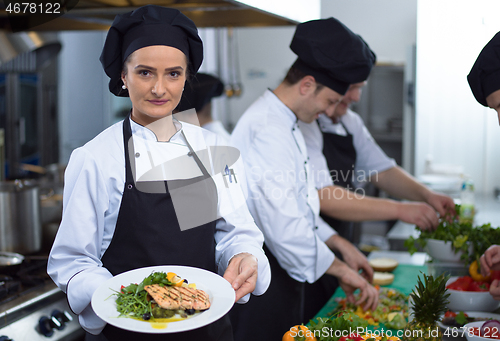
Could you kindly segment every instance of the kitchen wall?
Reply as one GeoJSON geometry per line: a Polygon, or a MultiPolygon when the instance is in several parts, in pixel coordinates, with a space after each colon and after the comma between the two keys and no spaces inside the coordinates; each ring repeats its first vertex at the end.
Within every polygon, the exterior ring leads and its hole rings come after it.
{"type": "MultiPolygon", "coordinates": [[[[355,32],[361,35],[375,52],[379,62],[400,64],[405,62],[410,47],[415,44],[416,36],[416,16],[417,0],[348,0],[321,0],[321,18],[334,16],[355,32]]],[[[279,84],[296,57],[289,47],[295,27],[280,27],[276,28],[242,28],[235,30],[239,44],[240,70],[244,87],[242,97],[229,99],[227,104],[228,118],[227,124],[230,130],[249,105],[268,88],[274,88],[279,84]]]]}
{"type": "Polygon", "coordinates": [[[475,182],[477,192],[493,196],[493,187],[500,187],[500,159],[497,154],[500,143],[500,131],[496,112],[477,103],[470,90],[466,78],[477,56],[483,47],[500,28],[498,17],[500,10],[500,3],[496,1],[477,0],[470,7],[470,1],[460,0],[418,0],[417,40],[416,141],[416,174],[422,174],[426,157],[430,157],[436,162],[446,164],[463,166],[464,172],[469,174],[475,182]]]}
{"type": "Polygon", "coordinates": [[[91,31],[87,32],[60,32],[59,37],[62,47],[59,57],[58,109],[59,113],[60,149],[60,163],[67,163],[72,150],[84,144],[110,125],[111,119],[111,113],[108,109],[110,105],[107,84],[108,80],[99,61],[99,57],[104,43],[105,33],[100,31],[91,31]]]}

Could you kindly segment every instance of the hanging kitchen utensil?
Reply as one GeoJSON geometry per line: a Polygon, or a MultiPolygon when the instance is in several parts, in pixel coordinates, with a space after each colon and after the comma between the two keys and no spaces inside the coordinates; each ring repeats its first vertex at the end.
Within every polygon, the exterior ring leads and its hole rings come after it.
{"type": "Polygon", "coordinates": [[[225,80],[225,91],[226,97],[230,98],[235,94],[232,82],[233,80],[232,74],[234,69],[233,66],[233,50],[232,45],[233,29],[234,28],[231,27],[227,28],[226,42],[227,62],[228,66],[227,68],[228,72],[227,76],[227,80],[225,80]]]}
{"type": "Polygon", "coordinates": [[[231,52],[231,56],[232,60],[231,63],[232,71],[231,69],[232,83],[233,95],[237,97],[241,96],[242,90],[241,78],[240,76],[239,59],[238,48],[236,32],[231,31],[230,48],[231,52]]]}

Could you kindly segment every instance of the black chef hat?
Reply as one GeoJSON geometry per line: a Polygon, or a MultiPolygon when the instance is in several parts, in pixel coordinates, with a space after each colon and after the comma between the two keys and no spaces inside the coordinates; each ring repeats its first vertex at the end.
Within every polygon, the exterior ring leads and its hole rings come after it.
{"type": "Polygon", "coordinates": [[[108,32],[100,59],[106,74],[110,77],[109,90],[117,96],[128,97],[128,90],[123,90],[121,76],[122,66],[127,57],[134,51],[147,46],[160,45],[172,46],[182,51],[189,61],[191,74],[195,74],[201,65],[203,58],[203,46],[196,27],[193,22],[178,10],[154,5],[147,5],[130,12],[116,16],[108,32]]]}
{"type": "Polygon", "coordinates": [[[484,47],[477,58],[467,78],[469,84],[474,96],[478,102],[484,106],[487,106],[486,97],[492,93],[500,89],[500,32],[498,32],[484,47]]]}
{"type": "Polygon", "coordinates": [[[181,100],[177,108],[178,111],[182,111],[190,109],[194,107],[198,113],[206,104],[210,102],[212,98],[220,96],[223,92],[224,86],[220,79],[209,74],[201,73],[197,73],[194,79],[190,83],[186,84],[181,100]]]}
{"type": "Polygon", "coordinates": [[[343,95],[351,84],[362,82],[366,80],[376,60],[376,56],[363,39],[357,35],[335,18],[331,17],[327,19],[314,20],[299,24],[296,29],[290,48],[298,57],[293,65],[303,72],[314,77],[320,83],[343,95]]]}

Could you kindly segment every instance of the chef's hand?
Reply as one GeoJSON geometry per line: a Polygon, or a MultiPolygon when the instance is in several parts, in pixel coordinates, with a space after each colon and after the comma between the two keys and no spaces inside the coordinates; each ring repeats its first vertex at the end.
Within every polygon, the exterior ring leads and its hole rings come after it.
{"type": "Polygon", "coordinates": [[[439,223],[438,217],[435,210],[429,205],[425,203],[417,202],[401,202],[398,208],[398,214],[399,219],[407,223],[416,225],[423,230],[435,229],[439,223]]]}
{"type": "Polygon", "coordinates": [[[489,291],[495,300],[500,300],[500,281],[497,279],[496,279],[492,281],[490,285],[490,289],[489,291]]]}
{"type": "Polygon", "coordinates": [[[341,254],[344,261],[347,265],[357,272],[360,270],[362,270],[361,274],[365,279],[371,283],[373,278],[373,269],[370,265],[365,255],[360,252],[353,244],[344,238],[337,234],[332,236],[325,242],[330,249],[341,254]]]}
{"type": "Polygon", "coordinates": [[[500,245],[493,245],[488,248],[480,258],[481,272],[483,276],[487,276],[490,274],[490,270],[500,270],[500,245]]]}
{"type": "Polygon", "coordinates": [[[364,303],[363,308],[365,310],[371,309],[373,311],[375,310],[378,304],[378,299],[379,295],[378,291],[359,274],[336,257],[335,260],[327,271],[327,273],[338,278],[339,284],[345,293],[348,301],[357,305],[360,305],[364,303]],[[356,289],[360,289],[360,294],[358,300],[355,299],[354,292],[356,289]]]}
{"type": "Polygon", "coordinates": [[[248,253],[241,253],[232,257],[226,270],[223,277],[229,282],[235,291],[236,297],[235,302],[237,301],[247,294],[253,292],[256,285],[258,273],[258,262],[256,257],[248,253]]]}
{"type": "Polygon", "coordinates": [[[455,204],[452,198],[448,196],[444,195],[431,191],[426,201],[430,205],[439,213],[441,217],[445,217],[446,213],[451,213],[455,217],[455,204]]]}

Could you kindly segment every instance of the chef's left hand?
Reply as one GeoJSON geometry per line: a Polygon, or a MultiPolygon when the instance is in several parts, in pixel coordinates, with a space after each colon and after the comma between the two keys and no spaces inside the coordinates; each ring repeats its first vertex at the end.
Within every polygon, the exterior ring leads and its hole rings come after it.
{"type": "Polygon", "coordinates": [[[362,270],[361,274],[367,281],[371,283],[373,278],[373,269],[370,265],[365,255],[360,252],[354,245],[344,238],[337,234],[329,238],[326,243],[332,251],[337,251],[341,254],[344,261],[349,267],[356,271],[362,270]]]}
{"type": "Polygon", "coordinates": [[[427,199],[427,203],[433,207],[440,215],[442,217],[444,217],[449,211],[454,217],[455,213],[455,204],[452,198],[451,197],[434,192],[431,192],[427,199]]]}
{"type": "Polygon", "coordinates": [[[258,262],[256,257],[248,253],[241,253],[232,257],[226,270],[223,277],[229,282],[235,291],[236,295],[235,303],[237,301],[247,294],[253,292],[256,285],[258,273],[258,262]]]}

